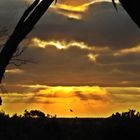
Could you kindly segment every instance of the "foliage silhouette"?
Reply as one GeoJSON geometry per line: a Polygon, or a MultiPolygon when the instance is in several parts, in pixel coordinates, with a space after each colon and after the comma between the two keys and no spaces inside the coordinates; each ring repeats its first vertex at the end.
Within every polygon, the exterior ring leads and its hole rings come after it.
{"type": "Polygon", "coordinates": [[[31,110],[30,112],[26,110],[25,109],[24,116],[26,118],[45,118],[45,113],[42,112],[38,110],[31,110]]]}
{"type": "Polygon", "coordinates": [[[115,114],[112,114],[111,118],[120,119],[133,119],[140,118],[140,113],[138,112],[135,111],[137,110],[129,109],[129,111],[120,113],[116,112],[115,114]]]}
{"type": "Polygon", "coordinates": [[[0,113],[0,139],[3,140],[45,140],[43,139],[50,140],[111,140],[116,140],[120,139],[129,140],[138,140],[137,136],[139,135],[140,125],[140,117],[139,113],[134,110],[129,110],[128,112],[116,113],[110,117],[106,118],[56,118],[40,117],[34,117],[34,113],[36,114],[41,113],[40,112],[44,114],[44,113],[38,110],[34,110],[28,111],[26,110],[23,115],[19,115],[15,114],[11,117],[10,117],[2,111],[0,113]],[[31,115],[28,116],[24,115],[30,113],[29,114],[31,115]],[[127,114],[124,118],[123,114],[127,114]]]}

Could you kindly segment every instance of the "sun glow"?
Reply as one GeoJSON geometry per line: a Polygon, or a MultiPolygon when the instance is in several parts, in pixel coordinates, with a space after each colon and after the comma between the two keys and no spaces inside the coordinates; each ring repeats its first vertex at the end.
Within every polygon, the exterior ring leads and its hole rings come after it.
{"type": "Polygon", "coordinates": [[[137,46],[130,48],[122,49],[115,53],[114,52],[114,56],[125,55],[135,53],[140,53],[140,45],[137,45],[137,46]]]}
{"type": "MultiPolygon", "coordinates": [[[[86,12],[89,6],[96,3],[101,2],[112,2],[112,0],[92,0],[91,2],[91,0],[84,3],[81,1],[81,4],[79,1],[79,4],[75,5],[77,4],[73,4],[76,2],[72,1],[66,4],[63,4],[61,1],[61,0],[60,1],[60,2],[55,5],[56,10],[57,9],[59,9],[75,12],[86,12]]],[[[118,1],[115,2],[118,3],[118,1]]],[[[78,0],[74,0],[76,1],[78,0]]]]}
{"type": "Polygon", "coordinates": [[[13,74],[20,74],[24,72],[23,70],[19,69],[8,69],[7,68],[6,73],[13,74]]]}
{"type": "Polygon", "coordinates": [[[19,87],[28,89],[28,92],[23,94],[17,93],[13,93],[8,95],[6,94],[0,94],[0,96],[2,96],[4,104],[3,105],[4,110],[9,111],[9,109],[11,113],[15,111],[18,112],[22,112],[26,109],[30,109],[35,108],[43,110],[50,113],[51,114],[56,114],[59,116],[86,116],[87,114],[91,116],[95,113],[99,112],[95,109],[99,108],[102,110],[106,105],[105,101],[108,97],[107,92],[105,89],[98,86],[51,86],[41,85],[37,84],[39,85],[16,85],[19,87]],[[70,109],[74,109],[74,113],[70,113],[70,109]],[[91,111],[93,106],[94,106],[94,113],[91,111]],[[30,90],[35,92],[29,92],[30,90]],[[16,106],[12,106],[16,104],[16,106]]]}
{"type": "Polygon", "coordinates": [[[38,109],[53,115],[56,114],[60,117],[96,117],[107,116],[116,111],[122,111],[125,109],[127,110],[128,108],[135,107],[137,110],[140,109],[139,100],[140,94],[140,88],[138,87],[110,87],[88,86],[50,86],[37,84],[35,85],[29,85],[17,84],[16,87],[22,89],[20,88],[25,89],[24,93],[13,92],[10,94],[0,94],[2,98],[3,102],[2,109],[11,114],[15,113],[23,113],[25,109],[31,110],[32,109],[38,109]],[[70,109],[74,110],[72,111],[74,112],[70,112],[70,109]]]}
{"type": "Polygon", "coordinates": [[[96,60],[99,55],[97,54],[90,54],[92,53],[88,54],[89,61],[90,60],[94,62],[96,62],[96,60]]]}
{"type": "MultiPolygon", "coordinates": [[[[85,1],[81,0],[58,0],[56,4],[55,1],[56,0],[54,0],[53,4],[50,7],[50,9],[58,14],[60,14],[66,17],[72,19],[70,18],[77,20],[81,20],[83,16],[84,13],[88,10],[89,6],[95,4],[99,2],[112,2],[112,0],[89,0],[85,1]]],[[[26,0],[27,5],[31,4],[34,1],[32,0],[26,0]]],[[[118,3],[118,0],[114,1],[117,3],[118,3]]],[[[40,0],[41,3],[42,0],[40,0]]]]}
{"type": "Polygon", "coordinates": [[[62,15],[71,19],[80,20],[82,19],[82,15],[79,13],[70,12],[66,12],[59,10],[61,11],[57,11],[58,14],[62,15]]]}

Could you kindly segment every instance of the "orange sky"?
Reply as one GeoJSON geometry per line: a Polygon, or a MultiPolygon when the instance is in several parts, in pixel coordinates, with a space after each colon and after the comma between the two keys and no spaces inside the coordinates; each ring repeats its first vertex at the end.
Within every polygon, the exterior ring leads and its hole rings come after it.
{"type": "Polygon", "coordinates": [[[131,88],[125,87],[121,88],[117,87],[110,87],[88,86],[57,86],[35,85],[17,85],[20,87],[24,87],[28,88],[27,92],[22,94],[17,93],[1,94],[3,100],[3,104],[2,108],[7,112],[11,114],[17,112],[21,114],[23,113],[25,109],[31,110],[32,109],[39,109],[43,111],[47,114],[48,113],[53,115],[57,114],[58,117],[103,117],[111,115],[112,112],[121,111],[127,111],[127,109],[132,108],[139,110],[140,108],[139,100],[140,96],[136,94],[140,93],[140,88],[132,87],[131,88]],[[70,109],[74,110],[72,111],[74,112],[70,112],[70,109]],[[33,91],[35,92],[30,92],[33,91]]]}
{"type": "MultiPolygon", "coordinates": [[[[20,58],[30,60],[35,62],[35,64],[27,64],[20,67],[16,67],[10,64],[6,72],[3,87],[5,87],[4,93],[0,92],[3,102],[2,109],[11,114],[16,113],[23,113],[25,109],[38,109],[50,114],[60,117],[103,117],[108,116],[117,111],[126,111],[131,108],[132,109],[140,110],[140,77],[139,73],[140,67],[140,32],[139,30],[119,4],[117,2],[118,10],[117,14],[110,0],[59,0],[55,6],[53,3],[48,12],[43,17],[34,29],[32,33],[27,37],[21,45],[21,47],[27,47],[27,48],[20,58]],[[69,112],[71,108],[74,112],[69,112]]],[[[24,11],[25,3],[13,0],[11,4],[8,0],[3,0],[0,4],[0,12],[1,24],[7,26],[9,31],[14,28],[19,18],[24,11]],[[6,9],[11,9],[11,13],[9,14],[6,9]]],[[[28,1],[27,5],[32,1],[28,1]]],[[[2,44],[0,39],[0,45],[2,44]]]]}

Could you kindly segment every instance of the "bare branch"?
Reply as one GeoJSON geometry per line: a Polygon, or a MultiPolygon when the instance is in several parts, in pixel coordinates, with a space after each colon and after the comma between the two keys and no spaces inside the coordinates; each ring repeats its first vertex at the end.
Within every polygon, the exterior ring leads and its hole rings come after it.
{"type": "MultiPolygon", "coordinates": [[[[2,49],[2,51],[0,53],[0,83],[2,82],[2,78],[5,72],[6,68],[10,62],[10,61],[12,58],[18,47],[18,46],[25,37],[31,32],[33,28],[40,19],[44,14],[47,10],[54,0],[45,0],[39,1],[41,0],[35,0],[27,9],[23,14],[16,27],[14,31],[9,38],[2,49]]],[[[24,62],[25,64],[25,61],[21,62],[23,63],[24,62]]],[[[21,52],[22,54],[22,51],[21,52]]]]}
{"type": "Polygon", "coordinates": [[[38,4],[40,1],[41,0],[35,0],[32,5],[30,5],[27,9],[27,11],[26,9],[19,21],[15,29],[16,30],[20,29],[20,28],[24,23],[24,22],[27,18],[29,15],[38,4]]]}
{"type": "Polygon", "coordinates": [[[23,59],[15,58],[16,59],[11,59],[10,63],[8,64],[13,64],[18,67],[25,64],[30,63],[37,63],[37,62],[30,60],[23,59]]]}
{"type": "Polygon", "coordinates": [[[23,53],[26,49],[26,47],[23,47],[20,51],[20,48],[17,48],[17,50],[13,56],[12,58],[17,57],[23,54],[23,53]]]}
{"type": "Polygon", "coordinates": [[[0,89],[2,93],[8,93],[8,91],[3,84],[0,84],[0,89]]]}
{"type": "Polygon", "coordinates": [[[112,2],[116,10],[117,11],[118,11],[115,1],[116,0],[112,0],[112,2]]]}

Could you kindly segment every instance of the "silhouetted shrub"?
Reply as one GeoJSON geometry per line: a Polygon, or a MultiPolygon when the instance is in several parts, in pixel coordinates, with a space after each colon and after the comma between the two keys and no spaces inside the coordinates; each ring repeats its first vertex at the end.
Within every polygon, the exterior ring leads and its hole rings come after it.
{"type": "Polygon", "coordinates": [[[115,114],[111,114],[113,115],[109,118],[115,118],[115,119],[119,118],[117,119],[122,118],[127,119],[140,118],[140,113],[138,111],[131,109],[130,109],[126,112],[118,113],[117,111],[115,114]]]}
{"type": "Polygon", "coordinates": [[[38,110],[33,110],[29,111],[25,110],[24,115],[25,118],[45,118],[45,113],[42,112],[38,110]]]}
{"type": "Polygon", "coordinates": [[[137,140],[137,135],[139,134],[140,126],[140,117],[139,113],[134,110],[129,110],[128,112],[118,113],[118,112],[108,118],[56,118],[56,116],[47,115],[45,118],[45,113],[42,112],[38,110],[33,110],[29,111],[25,110],[24,115],[19,115],[15,114],[11,117],[8,116],[10,115],[6,115],[4,111],[0,111],[0,140],[45,140],[43,139],[50,140],[116,140],[120,139],[129,140],[137,140]]]}

